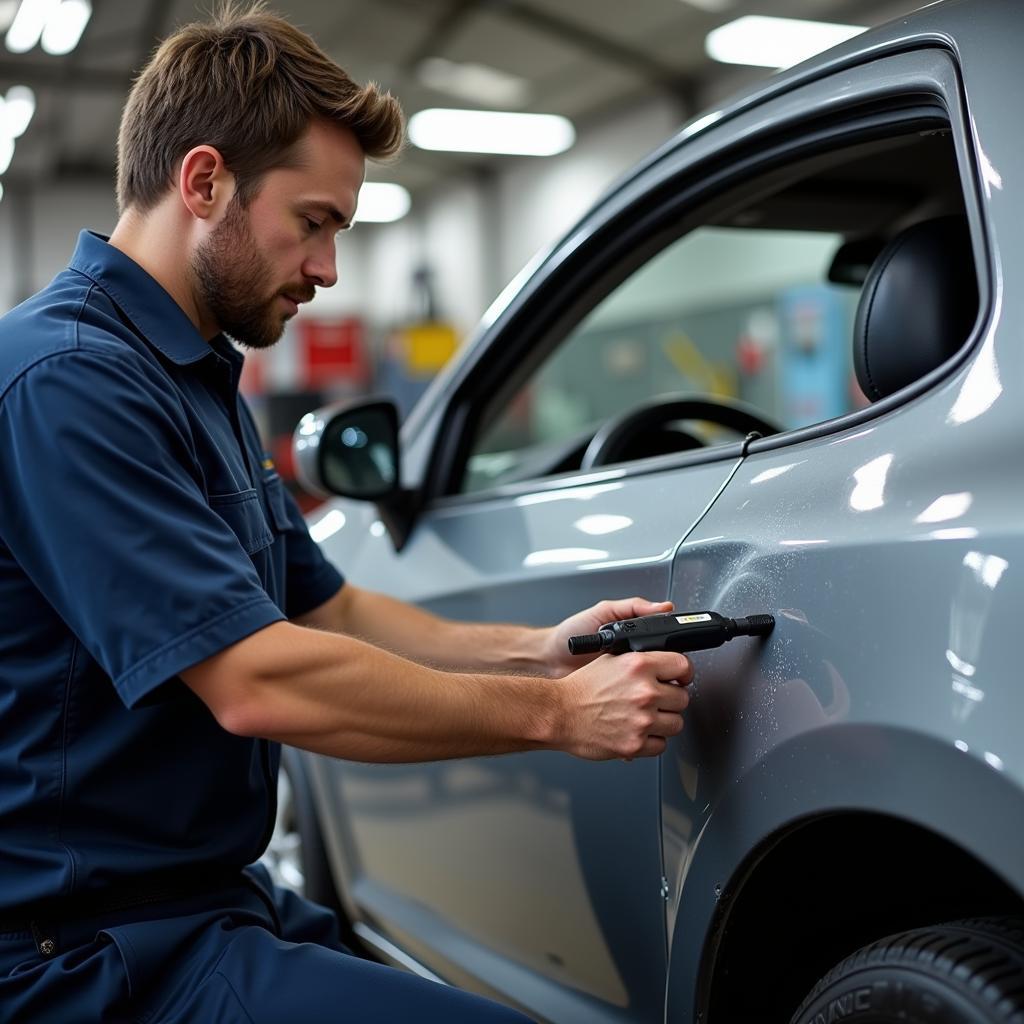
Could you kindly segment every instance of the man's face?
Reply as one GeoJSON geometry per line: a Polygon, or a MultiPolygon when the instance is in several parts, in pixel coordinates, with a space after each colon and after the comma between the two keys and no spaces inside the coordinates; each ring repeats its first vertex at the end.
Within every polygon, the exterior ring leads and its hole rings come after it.
{"type": "Polygon", "coordinates": [[[301,142],[299,166],[273,169],[264,176],[259,191],[246,208],[233,198],[220,222],[194,252],[191,263],[197,298],[221,330],[249,348],[267,348],[280,338],[287,320],[297,312],[299,303],[311,300],[317,287],[330,287],[337,281],[335,235],[351,223],[364,173],[364,155],[355,136],[349,130],[315,122],[301,142]]]}

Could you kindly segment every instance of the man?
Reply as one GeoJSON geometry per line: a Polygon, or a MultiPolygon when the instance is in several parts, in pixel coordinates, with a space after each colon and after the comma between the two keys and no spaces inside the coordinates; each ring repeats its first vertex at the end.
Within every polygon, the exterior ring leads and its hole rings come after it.
{"type": "Polygon", "coordinates": [[[395,153],[404,128],[396,101],[371,86],[359,88],[300,31],[257,9],[186,27],[165,41],[135,84],[123,113],[118,156],[119,221],[109,241],[83,231],[69,269],[0,322],[0,595],[5,623],[0,646],[0,1021],[251,1022],[330,1020],[359,1022],[524,1020],[510,1009],[355,958],[340,949],[334,915],[272,886],[254,863],[272,830],[279,742],[362,761],[398,762],[553,749],[592,759],[657,755],[680,729],[692,670],[685,656],[665,653],[570,662],[565,639],[605,621],[669,608],[636,598],[600,604],[547,630],[450,622],[344,582],[310,539],[301,516],[263,455],[252,419],[236,393],[241,361],[226,335],[254,349],[272,345],[300,304],[335,282],[335,234],[353,220],[366,159],[395,153]]]}

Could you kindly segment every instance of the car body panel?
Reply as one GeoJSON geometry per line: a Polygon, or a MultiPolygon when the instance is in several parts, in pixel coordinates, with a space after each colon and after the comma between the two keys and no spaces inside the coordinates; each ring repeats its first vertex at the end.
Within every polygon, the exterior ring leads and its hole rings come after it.
{"type": "MultiPolygon", "coordinates": [[[[689,729],[665,758],[666,870],[677,903],[690,841],[706,828],[725,792],[764,761],[775,747],[803,734],[839,725],[921,734],[957,755],[981,759],[994,771],[1024,783],[1024,754],[1018,741],[1024,694],[1016,682],[1013,621],[1024,600],[1024,535],[1014,511],[1024,499],[1024,482],[1006,475],[1021,430],[1000,429],[997,419],[1019,420],[1006,401],[1002,413],[936,429],[936,410],[952,416],[974,370],[970,365],[938,391],[895,416],[837,435],[825,445],[813,442],[748,456],[708,516],[680,548],[672,594],[728,615],[773,612],[777,626],[766,642],[736,641],[721,650],[695,655],[697,671],[689,729]]],[[[1005,866],[1006,851],[984,848],[979,836],[971,841],[985,862],[1005,866]]],[[[815,779],[797,790],[817,802],[821,793],[815,779]]],[[[846,793],[831,793],[835,808],[847,806],[846,793]]],[[[791,807],[799,798],[779,789],[780,800],[791,807]]],[[[1017,884],[1024,883],[1024,859],[1018,858],[1017,884]]],[[[922,810],[927,802],[908,800],[907,810],[922,810]]]]}
{"type": "Polygon", "coordinates": [[[345,765],[311,757],[317,801],[343,896],[354,916],[444,979],[498,996],[545,1021],[697,1021],[713,958],[713,931],[757,853],[817,816],[858,812],[895,816],[954,842],[1024,895],[1024,753],[1017,736],[1023,712],[1015,626],[1024,597],[1019,446],[1023,426],[1024,300],[1004,280],[1008,268],[1024,268],[1024,235],[1019,231],[1024,144],[1007,118],[1007,82],[1018,76],[1018,10],[1007,0],[939,3],[781,75],[728,110],[697,121],[622,181],[491,308],[478,335],[436,380],[403,427],[404,482],[428,492],[444,465],[439,451],[458,399],[499,346],[512,343],[566,265],[587,260],[610,223],[665,184],[696,182],[715,157],[756,152],[758,141],[883,96],[942,98],[953,125],[980,275],[982,312],[971,344],[916,384],[849,417],[731,449],[522,483],[491,492],[434,499],[422,510],[403,551],[396,552],[373,507],[338,500],[328,508],[345,522],[323,545],[351,580],[455,618],[548,624],[600,598],[635,593],[734,616],[772,612],[778,624],[768,641],[740,640],[694,657],[698,675],[686,729],[660,761],[588,765],[552,753],[398,768],[345,765]]]}

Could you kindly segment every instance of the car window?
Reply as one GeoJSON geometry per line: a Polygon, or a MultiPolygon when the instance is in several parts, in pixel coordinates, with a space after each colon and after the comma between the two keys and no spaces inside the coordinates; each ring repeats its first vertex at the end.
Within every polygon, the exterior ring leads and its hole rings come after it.
{"type": "MultiPolygon", "coordinates": [[[[668,244],[601,298],[526,377],[495,396],[481,417],[462,478],[462,493],[578,469],[594,434],[618,416],[665,396],[694,397],[745,407],[779,431],[820,423],[869,404],[857,384],[853,366],[852,341],[859,294],[870,261],[901,226],[937,212],[962,213],[962,195],[949,131],[921,131],[828,154],[752,181],[717,202],[707,221],[668,244]]],[[[743,435],[707,419],[660,425],[632,447],[632,458],[734,441],[743,435]]]]}
{"type": "MultiPolygon", "coordinates": [[[[706,227],[697,229],[652,259],[590,313],[532,378],[525,383],[490,428],[482,433],[469,461],[466,491],[489,486],[537,461],[538,468],[557,454],[562,442],[585,441],[610,417],[656,396],[675,392],[743,401],[786,429],[842,414],[864,400],[853,377],[850,338],[859,290],[825,282],[826,272],[843,239],[835,233],[706,227]]],[[[690,426],[708,443],[735,435],[705,422],[690,426]]]]}

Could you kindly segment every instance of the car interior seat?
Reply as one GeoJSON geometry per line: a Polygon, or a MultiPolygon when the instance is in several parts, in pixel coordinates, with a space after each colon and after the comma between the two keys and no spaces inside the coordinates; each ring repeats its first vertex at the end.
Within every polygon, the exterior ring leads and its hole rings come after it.
{"type": "Polygon", "coordinates": [[[854,325],[854,364],[859,386],[872,403],[915,381],[943,363],[965,343],[978,313],[978,288],[969,230],[963,216],[946,216],[914,224],[891,239],[875,259],[865,279],[854,325]]]}

